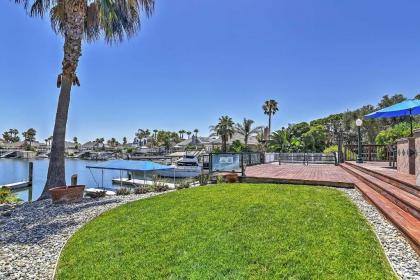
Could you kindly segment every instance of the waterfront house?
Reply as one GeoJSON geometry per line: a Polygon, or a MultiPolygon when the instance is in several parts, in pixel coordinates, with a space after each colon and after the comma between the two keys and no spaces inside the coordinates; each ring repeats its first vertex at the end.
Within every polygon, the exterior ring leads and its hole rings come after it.
{"type": "Polygon", "coordinates": [[[199,137],[193,136],[188,139],[186,139],[179,143],[174,146],[174,150],[177,151],[182,151],[194,149],[195,150],[203,150],[207,152],[211,152],[214,148],[221,146],[221,142],[220,139],[211,137],[203,137],[197,136],[199,137]]]}

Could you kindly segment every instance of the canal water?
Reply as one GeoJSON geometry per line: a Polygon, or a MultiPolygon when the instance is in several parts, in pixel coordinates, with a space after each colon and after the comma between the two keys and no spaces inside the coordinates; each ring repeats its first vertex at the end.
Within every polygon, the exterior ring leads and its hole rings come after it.
{"type": "MultiPolygon", "coordinates": [[[[66,159],[66,180],[67,184],[70,184],[70,179],[73,174],[78,174],[78,184],[86,185],[86,187],[97,187],[102,186],[102,174],[100,170],[92,169],[89,171],[86,167],[86,165],[97,164],[101,162],[76,159],[66,159]]],[[[26,181],[28,178],[28,170],[29,160],[13,159],[0,159],[0,185],[22,181],[26,181]]],[[[33,181],[33,200],[36,200],[41,194],[46,181],[49,159],[37,159],[35,160],[30,160],[34,162],[33,181]]],[[[105,170],[103,183],[105,188],[114,188],[118,186],[112,185],[112,178],[119,178],[121,172],[110,170],[105,170]]],[[[17,193],[18,196],[26,202],[28,199],[28,190],[23,190],[17,193]]],[[[123,171],[122,176],[127,178],[127,173],[123,171]]]]}

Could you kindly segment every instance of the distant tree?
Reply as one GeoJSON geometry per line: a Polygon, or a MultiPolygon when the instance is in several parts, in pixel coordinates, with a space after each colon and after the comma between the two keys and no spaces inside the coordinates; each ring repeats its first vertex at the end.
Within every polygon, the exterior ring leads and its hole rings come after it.
{"type": "Polygon", "coordinates": [[[243,144],[242,144],[240,140],[235,140],[235,142],[234,140],[230,146],[230,150],[233,152],[237,152],[237,153],[241,152],[246,151],[246,146],[243,144]]]}
{"type": "Polygon", "coordinates": [[[283,129],[273,132],[272,136],[268,142],[268,147],[270,151],[275,152],[289,152],[290,143],[289,142],[288,138],[289,138],[287,130],[285,128],[281,128],[283,129]]]}
{"type": "Polygon", "coordinates": [[[195,130],[193,131],[195,135],[196,139],[198,136],[198,132],[200,131],[196,128],[197,129],[193,129],[195,130]]]}
{"type": "Polygon", "coordinates": [[[218,136],[221,138],[222,144],[222,151],[225,152],[227,151],[227,143],[229,140],[233,135],[235,131],[233,119],[228,116],[223,116],[219,118],[219,122],[214,126],[211,126],[210,129],[212,132],[211,136],[218,136]]]}
{"type": "Polygon", "coordinates": [[[10,141],[11,143],[11,136],[9,132],[7,131],[5,131],[2,135],[4,141],[9,143],[10,141]]]}
{"type": "Polygon", "coordinates": [[[311,126],[310,130],[307,132],[302,135],[304,147],[305,152],[321,152],[325,149],[326,145],[326,136],[325,127],[321,125],[313,125],[315,126],[311,126]]]}
{"type": "Polygon", "coordinates": [[[189,139],[192,133],[191,131],[187,131],[186,134],[188,135],[188,139],[189,139]]]}
{"type": "Polygon", "coordinates": [[[237,133],[243,136],[244,136],[244,149],[247,150],[248,150],[248,140],[251,135],[254,135],[261,131],[262,127],[260,126],[256,127],[252,127],[252,126],[254,123],[254,121],[253,120],[244,118],[242,123],[238,123],[235,125],[235,129],[237,133]]]}
{"type": "Polygon", "coordinates": [[[78,149],[79,147],[78,138],[77,137],[73,137],[73,143],[75,144],[75,148],[78,149]]]}
{"type": "Polygon", "coordinates": [[[123,145],[126,146],[127,144],[127,137],[123,137],[123,145]]]}
{"type": "Polygon", "coordinates": [[[278,105],[277,101],[273,100],[268,100],[266,101],[265,101],[262,107],[264,112],[264,114],[268,115],[268,121],[269,135],[271,135],[271,125],[272,117],[278,110],[278,105]]]}
{"type": "Polygon", "coordinates": [[[156,139],[158,130],[156,129],[153,130],[154,136],[155,140],[156,139]]]}
{"type": "Polygon", "coordinates": [[[22,135],[24,139],[25,142],[29,143],[29,148],[32,148],[32,144],[36,139],[36,130],[32,128],[31,128],[26,131],[22,133],[22,135]]]}
{"type": "Polygon", "coordinates": [[[114,147],[118,146],[119,143],[118,142],[116,139],[117,138],[112,137],[112,138],[107,141],[107,142],[110,147],[114,147]]]}
{"type": "Polygon", "coordinates": [[[4,132],[3,135],[3,139],[7,142],[11,143],[15,143],[20,141],[19,132],[17,129],[9,129],[9,130],[4,132]]]}

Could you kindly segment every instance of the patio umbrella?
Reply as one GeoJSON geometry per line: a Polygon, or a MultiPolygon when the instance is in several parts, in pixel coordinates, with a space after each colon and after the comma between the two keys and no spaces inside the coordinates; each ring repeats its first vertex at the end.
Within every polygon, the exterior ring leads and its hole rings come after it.
{"type": "Polygon", "coordinates": [[[409,116],[410,120],[411,136],[413,136],[413,123],[412,125],[413,120],[412,116],[415,115],[420,114],[420,100],[414,99],[410,99],[412,100],[407,100],[382,109],[375,112],[369,114],[364,117],[367,118],[383,118],[394,117],[409,116]]]}

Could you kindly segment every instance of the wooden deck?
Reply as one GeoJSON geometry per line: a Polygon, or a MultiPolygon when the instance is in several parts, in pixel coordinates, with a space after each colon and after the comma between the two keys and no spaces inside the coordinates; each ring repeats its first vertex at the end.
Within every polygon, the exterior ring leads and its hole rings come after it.
{"type": "Polygon", "coordinates": [[[352,188],[354,185],[354,178],[344,170],[338,166],[324,164],[314,165],[292,164],[285,164],[279,165],[277,162],[272,164],[267,164],[252,166],[246,168],[246,177],[242,179],[247,182],[256,182],[279,183],[297,184],[320,185],[352,188]]]}

